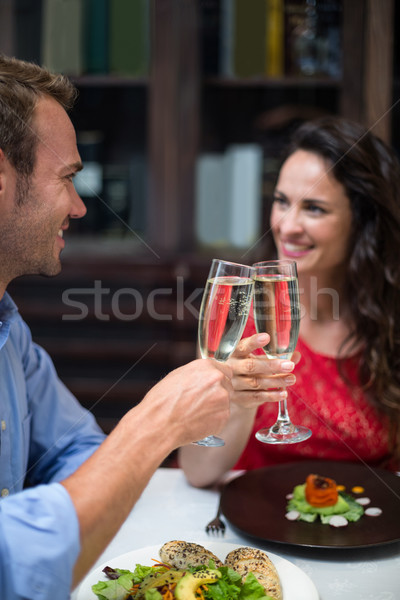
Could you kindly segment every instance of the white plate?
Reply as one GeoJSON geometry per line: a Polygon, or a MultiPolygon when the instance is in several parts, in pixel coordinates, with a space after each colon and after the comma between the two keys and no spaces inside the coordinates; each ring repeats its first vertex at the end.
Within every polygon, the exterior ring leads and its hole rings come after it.
{"type": "MultiPolygon", "coordinates": [[[[106,565],[115,568],[128,569],[133,571],[137,563],[144,565],[153,565],[152,559],[159,559],[159,550],[161,546],[156,546],[151,546],[132,551],[111,559],[87,575],[81,584],[76,595],[76,600],[96,600],[96,595],[92,592],[91,587],[100,580],[107,579],[102,571],[106,565]]],[[[271,552],[267,552],[268,556],[274,564],[279,574],[283,591],[283,596],[284,600],[319,600],[318,592],[310,578],[299,568],[289,561],[271,552]]],[[[237,544],[218,542],[207,542],[204,546],[222,560],[232,550],[241,546],[237,544]]]]}

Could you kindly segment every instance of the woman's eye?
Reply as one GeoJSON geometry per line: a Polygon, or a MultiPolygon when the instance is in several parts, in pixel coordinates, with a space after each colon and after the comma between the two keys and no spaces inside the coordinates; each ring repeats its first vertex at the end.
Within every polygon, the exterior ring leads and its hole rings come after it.
{"type": "Polygon", "coordinates": [[[305,207],[308,212],[310,212],[314,214],[326,214],[326,210],[320,206],[316,204],[309,204],[305,207]]]}
{"type": "Polygon", "coordinates": [[[283,207],[288,205],[288,202],[286,198],[280,196],[274,195],[272,199],[274,204],[276,204],[283,207]]]}

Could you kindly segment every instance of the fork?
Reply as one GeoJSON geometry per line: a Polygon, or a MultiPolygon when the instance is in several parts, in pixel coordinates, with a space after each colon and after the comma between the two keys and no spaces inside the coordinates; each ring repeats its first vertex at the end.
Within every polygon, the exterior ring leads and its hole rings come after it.
{"type": "Polygon", "coordinates": [[[206,525],[205,529],[207,533],[213,533],[217,534],[222,533],[220,534],[224,535],[226,526],[225,525],[224,521],[220,518],[221,512],[221,504],[219,504],[218,510],[216,515],[214,519],[213,519],[206,525]]]}

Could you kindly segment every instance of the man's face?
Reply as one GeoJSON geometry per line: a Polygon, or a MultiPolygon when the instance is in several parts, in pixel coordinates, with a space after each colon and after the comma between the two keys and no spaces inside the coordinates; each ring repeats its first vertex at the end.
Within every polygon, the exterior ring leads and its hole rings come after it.
{"type": "Polygon", "coordinates": [[[32,125],[38,139],[34,171],[28,179],[23,178],[16,173],[14,168],[4,158],[0,191],[0,281],[6,285],[11,279],[24,274],[56,275],[61,269],[60,254],[65,245],[63,233],[68,227],[70,218],[79,218],[85,215],[86,209],[75,190],[72,179],[76,172],[82,168],[80,157],[77,148],[74,128],[66,112],[57,102],[49,98],[44,98],[39,101],[35,111],[32,125]]]}

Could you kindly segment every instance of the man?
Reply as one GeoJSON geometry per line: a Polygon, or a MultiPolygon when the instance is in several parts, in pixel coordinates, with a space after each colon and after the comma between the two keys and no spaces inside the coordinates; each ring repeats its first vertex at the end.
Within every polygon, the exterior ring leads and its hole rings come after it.
{"type": "Polygon", "coordinates": [[[29,330],[5,290],[12,279],[25,274],[55,275],[61,270],[60,254],[65,245],[64,236],[71,219],[83,217],[87,210],[74,189],[73,177],[82,167],[73,127],[67,113],[75,97],[74,88],[65,78],[48,73],[36,65],[0,56],[0,494],[0,599],[11,600],[18,598],[64,600],[88,570],[121,526],[156,468],[173,449],[220,430],[229,416],[230,368],[212,361],[197,360],[172,372],[149,392],[139,405],[130,410],[106,439],[90,414],[84,410],[61,383],[47,354],[32,342],[29,330]]]}
{"type": "Polygon", "coordinates": [[[61,270],[60,254],[65,245],[63,236],[71,219],[84,217],[86,210],[73,185],[73,177],[82,168],[74,129],[67,113],[75,98],[75,89],[64,77],[52,74],[36,65],[0,56],[0,547],[0,599],[64,600],[86,573],[121,526],[155,470],[172,450],[222,430],[229,417],[230,402],[252,406],[254,402],[279,400],[282,395],[273,390],[286,386],[284,361],[261,360],[251,353],[270,341],[266,333],[242,340],[232,359],[236,377],[229,366],[209,360],[196,360],[172,372],[150,390],[141,402],[127,413],[106,439],[90,413],[84,410],[58,379],[51,361],[43,349],[33,343],[29,330],[6,291],[8,284],[16,277],[27,274],[56,275],[61,270]]]}

